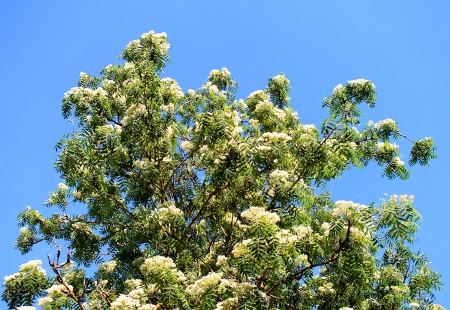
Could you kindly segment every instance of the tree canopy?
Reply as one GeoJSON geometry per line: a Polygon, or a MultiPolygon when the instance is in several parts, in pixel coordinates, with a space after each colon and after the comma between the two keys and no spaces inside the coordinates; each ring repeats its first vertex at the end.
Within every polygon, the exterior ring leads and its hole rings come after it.
{"type": "Polygon", "coordinates": [[[322,103],[330,114],[320,127],[301,123],[290,103],[290,81],[283,73],[271,78],[264,89],[253,92],[244,100],[236,100],[237,83],[226,68],[211,71],[205,84],[196,90],[182,91],[176,80],[160,76],[169,58],[166,34],[151,31],[128,44],[121,56],[124,63],[106,66],[98,76],[81,73],[77,86],[63,95],[62,108],[64,118],[77,120],[76,130],[64,136],[55,146],[60,152],[55,166],[64,181],[50,195],[44,205],[61,209],[48,218],[29,207],[18,215],[21,231],[15,246],[24,254],[40,242],[54,244],[55,253],[47,259],[52,273],[48,277],[39,259],[23,264],[18,273],[5,277],[3,298],[11,309],[35,309],[36,304],[44,309],[281,309],[444,309],[434,302],[433,290],[441,288],[440,275],[430,268],[428,259],[422,254],[411,251],[409,247],[415,240],[420,216],[413,206],[414,197],[405,195],[385,197],[378,203],[361,204],[350,201],[332,201],[326,185],[352,167],[363,168],[373,161],[381,166],[384,177],[407,179],[409,172],[393,139],[411,140],[409,165],[427,165],[436,155],[432,138],[412,140],[401,132],[398,123],[391,119],[360,125],[361,103],[375,108],[376,94],[374,83],[361,78],[338,85],[322,103]]]}

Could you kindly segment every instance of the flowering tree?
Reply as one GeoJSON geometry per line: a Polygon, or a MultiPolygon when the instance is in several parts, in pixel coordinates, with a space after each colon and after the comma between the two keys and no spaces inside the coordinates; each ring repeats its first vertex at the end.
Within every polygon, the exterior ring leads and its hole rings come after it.
{"type": "Polygon", "coordinates": [[[349,201],[332,201],[326,189],[327,181],[339,177],[352,166],[362,168],[372,161],[382,166],[385,177],[406,179],[409,173],[400,159],[398,147],[391,140],[405,138],[412,142],[409,164],[427,165],[435,156],[432,138],[412,141],[400,132],[398,124],[390,119],[368,124],[358,130],[361,103],[375,106],[375,87],[371,81],[358,79],[336,87],[323,103],[330,115],[319,128],[301,123],[289,103],[290,82],[283,74],[271,78],[264,90],[255,91],[244,100],[235,100],[236,84],[227,69],[213,70],[202,88],[184,93],[174,79],[159,77],[169,58],[166,35],[150,32],[129,43],[122,55],[123,64],[106,66],[98,77],[82,73],[77,86],[66,93],[62,101],[62,112],[65,119],[78,118],[78,130],[64,137],[55,147],[61,151],[55,167],[64,180],[44,204],[62,209],[48,218],[29,207],[18,216],[22,229],[15,246],[23,253],[29,252],[36,243],[45,242],[54,245],[55,253],[47,259],[53,275],[47,276],[38,259],[21,266],[19,272],[5,278],[3,298],[11,309],[34,309],[35,302],[44,309],[398,309],[444,309],[433,302],[433,290],[441,287],[440,276],[430,268],[426,257],[407,248],[414,240],[420,215],[413,207],[413,197],[405,195],[386,197],[378,204],[363,205],[349,201]],[[79,213],[83,204],[86,212],[76,215],[69,215],[69,207],[79,213]]]}

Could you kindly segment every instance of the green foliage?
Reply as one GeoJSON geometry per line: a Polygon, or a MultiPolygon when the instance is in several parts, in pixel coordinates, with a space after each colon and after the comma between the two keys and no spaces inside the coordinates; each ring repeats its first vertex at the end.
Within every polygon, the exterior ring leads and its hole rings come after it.
{"type": "MultiPolygon", "coordinates": [[[[283,73],[269,79],[266,89],[252,92],[245,100],[235,100],[237,85],[226,68],[211,71],[205,84],[197,90],[182,91],[174,79],[159,77],[169,59],[166,35],[150,32],[131,42],[122,54],[123,64],[106,66],[97,77],[81,73],[78,85],[65,94],[61,104],[65,119],[78,119],[77,130],[63,137],[55,146],[61,152],[54,166],[64,180],[50,195],[44,205],[60,209],[49,218],[30,208],[19,214],[19,225],[23,227],[15,245],[23,253],[29,252],[36,243],[45,242],[55,244],[56,256],[48,261],[54,276],[49,277],[32,261],[18,273],[5,278],[3,298],[11,309],[20,306],[30,306],[36,302],[44,309],[315,309],[440,309],[434,302],[433,290],[441,288],[440,276],[430,268],[426,256],[408,250],[416,235],[420,216],[413,206],[413,197],[405,195],[386,197],[377,204],[363,205],[349,201],[332,201],[326,189],[327,181],[337,178],[352,167],[362,168],[372,161],[383,167],[382,176],[406,179],[409,173],[393,140],[406,137],[400,132],[398,123],[389,119],[359,127],[362,111],[358,106],[365,103],[373,109],[376,99],[375,87],[371,81],[360,79],[338,85],[323,102],[330,114],[319,130],[313,125],[302,124],[290,104],[290,81],[283,73]],[[79,203],[86,206],[86,213],[70,215],[79,203]],[[67,258],[62,259],[61,243],[68,244],[67,258]],[[90,265],[95,272],[85,272],[90,265]]],[[[409,164],[427,165],[436,156],[434,142],[427,138],[413,143],[409,164]]]]}

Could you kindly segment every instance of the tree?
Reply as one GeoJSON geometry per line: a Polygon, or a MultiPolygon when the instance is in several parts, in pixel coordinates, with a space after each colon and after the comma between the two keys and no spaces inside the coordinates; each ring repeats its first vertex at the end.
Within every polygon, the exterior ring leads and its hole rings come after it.
{"type": "Polygon", "coordinates": [[[78,129],[62,138],[55,147],[61,151],[55,165],[63,180],[44,204],[62,209],[48,218],[29,207],[18,215],[21,232],[15,246],[24,254],[41,241],[55,245],[55,256],[47,259],[53,275],[47,277],[41,261],[35,260],[21,266],[19,272],[5,278],[3,298],[10,308],[31,309],[36,301],[43,309],[382,309],[444,309],[434,302],[433,290],[441,288],[440,276],[430,268],[426,257],[409,249],[418,228],[419,213],[413,207],[413,197],[405,195],[386,197],[378,204],[363,205],[349,201],[332,201],[326,187],[327,181],[337,178],[352,167],[362,168],[372,161],[382,166],[385,177],[406,179],[409,173],[400,159],[398,146],[391,140],[405,138],[412,142],[409,164],[427,165],[436,155],[432,138],[413,141],[400,132],[398,124],[391,119],[367,124],[358,132],[361,102],[374,108],[376,99],[375,85],[370,81],[361,79],[338,85],[323,102],[330,114],[320,127],[302,124],[289,103],[290,82],[282,73],[270,79],[266,88],[252,93],[244,100],[235,100],[237,84],[226,69],[212,71],[201,89],[183,92],[174,79],[159,77],[169,59],[166,35],[149,32],[130,42],[122,54],[123,64],[106,66],[97,77],[81,73],[77,86],[64,94],[62,112],[65,119],[78,118],[78,129]],[[82,205],[87,212],[75,215],[69,215],[69,208],[79,213],[82,205]]]}

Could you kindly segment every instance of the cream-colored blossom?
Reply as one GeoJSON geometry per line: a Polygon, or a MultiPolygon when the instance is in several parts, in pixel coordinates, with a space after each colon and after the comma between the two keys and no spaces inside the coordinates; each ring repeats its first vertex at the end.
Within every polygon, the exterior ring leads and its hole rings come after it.
{"type": "Polygon", "coordinates": [[[213,310],[230,310],[234,309],[238,302],[239,301],[237,297],[231,297],[233,298],[229,298],[218,303],[217,304],[215,309],[213,310]]]}
{"type": "Polygon", "coordinates": [[[42,307],[43,307],[48,304],[52,302],[53,302],[53,298],[52,298],[48,296],[42,298],[40,298],[38,302],[38,305],[42,307]]]}
{"type": "Polygon", "coordinates": [[[139,300],[134,299],[126,295],[121,294],[115,301],[111,303],[111,309],[114,310],[136,310],[134,309],[141,306],[139,300]]]}
{"type": "Polygon", "coordinates": [[[138,310],[154,310],[158,309],[156,305],[152,304],[145,304],[138,308],[138,310]]]}
{"type": "Polygon", "coordinates": [[[327,236],[328,236],[330,228],[331,228],[331,224],[327,222],[323,222],[325,223],[322,223],[321,228],[324,232],[324,235],[327,236]]]}
{"type": "Polygon", "coordinates": [[[303,239],[308,236],[313,232],[312,228],[309,226],[303,226],[299,225],[301,226],[294,226],[293,229],[298,237],[299,239],[303,239]]]}
{"type": "Polygon", "coordinates": [[[108,273],[110,273],[114,271],[117,265],[116,261],[112,260],[111,261],[100,264],[99,269],[108,273]]]}
{"type": "Polygon", "coordinates": [[[145,293],[143,288],[138,288],[129,292],[128,295],[131,298],[139,300],[145,297],[145,293]]]}
{"type": "Polygon", "coordinates": [[[140,268],[140,269],[143,273],[147,275],[154,272],[158,271],[162,269],[172,269],[176,267],[176,266],[172,259],[168,257],[160,256],[158,256],[160,255],[145,259],[145,261],[141,267],[140,268]]]}
{"type": "Polygon", "coordinates": [[[67,185],[66,185],[63,183],[58,183],[58,190],[61,191],[66,191],[68,189],[67,185]]]}
{"type": "Polygon", "coordinates": [[[247,255],[250,251],[248,247],[248,246],[251,242],[251,239],[247,239],[237,244],[236,244],[233,249],[232,254],[238,258],[247,255]]]}
{"type": "Polygon", "coordinates": [[[216,266],[220,266],[224,265],[227,261],[228,258],[227,257],[223,255],[219,255],[217,258],[216,266]]]}
{"type": "Polygon", "coordinates": [[[15,273],[11,275],[5,276],[4,279],[5,280],[3,284],[4,285],[8,282],[20,277],[21,275],[22,277],[23,273],[18,272],[16,273],[15,273]]]}
{"type": "Polygon", "coordinates": [[[293,235],[289,230],[285,229],[282,230],[276,233],[276,235],[280,243],[285,245],[289,246],[293,244],[298,240],[298,236],[297,235],[293,235]]]}
{"type": "Polygon", "coordinates": [[[184,151],[189,152],[193,147],[193,143],[189,141],[184,141],[181,143],[181,147],[184,151]]]}
{"type": "Polygon", "coordinates": [[[126,285],[127,285],[133,290],[140,288],[142,284],[142,280],[138,279],[130,279],[125,281],[126,285]]]}
{"type": "Polygon", "coordinates": [[[302,254],[298,255],[298,256],[294,258],[294,261],[296,265],[302,265],[309,266],[308,257],[308,256],[304,254],[302,254]]]}
{"type": "Polygon", "coordinates": [[[220,283],[223,274],[221,273],[210,272],[209,274],[203,277],[198,280],[193,284],[188,286],[185,291],[187,295],[196,296],[200,296],[204,294],[207,290],[212,288],[216,286],[220,283]]]}
{"type": "Polygon", "coordinates": [[[319,287],[318,286],[318,290],[320,293],[327,294],[331,294],[335,292],[334,288],[332,283],[326,283],[319,287]]]}
{"type": "Polygon", "coordinates": [[[344,89],[344,88],[342,84],[338,84],[333,90],[333,94],[338,95],[342,93],[344,89]]]}
{"type": "Polygon", "coordinates": [[[283,182],[287,182],[289,178],[289,174],[288,172],[283,170],[279,170],[277,169],[270,173],[270,178],[276,181],[283,182]]]}
{"type": "Polygon", "coordinates": [[[170,103],[166,105],[161,105],[161,110],[171,113],[175,112],[174,111],[174,107],[173,103],[170,103]]]}
{"type": "Polygon", "coordinates": [[[145,105],[141,104],[133,104],[126,110],[125,115],[129,117],[134,117],[139,115],[143,115],[143,116],[147,115],[147,110],[145,105]]]}
{"type": "Polygon", "coordinates": [[[285,133],[273,132],[266,132],[262,134],[261,137],[257,139],[257,142],[267,142],[271,143],[282,142],[286,142],[292,140],[292,137],[285,133]]]}
{"type": "Polygon", "coordinates": [[[42,266],[42,261],[40,260],[31,260],[21,265],[20,266],[19,268],[21,272],[25,272],[29,270],[33,270],[37,269],[39,270],[41,264],[42,266]]]}
{"type": "Polygon", "coordinates": [[[66,285],[60,284],[54,284],[54,285],[46,290],[46,293],[47,291],[49,297],[55,298],[61,296],[65,296],[70,293],[73,289],[73,286],[69,285],[68,284],[66,288],[66,285]]]}
{"type": "Polygon", "coordinates": [[[393,164],[398,167],[403,167],[405,163],[398,157],[395,157],[393,160],[393,164]]]}
{"type": "Polygon", "coordinates": [[[396,122],[394,120],[390,119],[387,119],[380,121],[374,124],[374,128],[381,129],[383,129],[387,127],[392,128],[390,127],[396,128],[397,126],[396,122]]]}
{"type": "Polygon", "coordinates": [[[241,217],[250,221],[265,221],[269,222],[276,223],[280,220],[280,218],[277,214],[273,212],[267,211],[262,207],[257,207],[253,206],[241,213],[241,217]]]}
{"type": "Polygon", "coordinates": [[[175,206],[173,203],[168,203],[170,204],[166,207],[161,207],[156,209],[155,212],[159,219],[163,220],[167,220],[169,217],[170,216],[183,216],[183,211],[175,206]]]}

